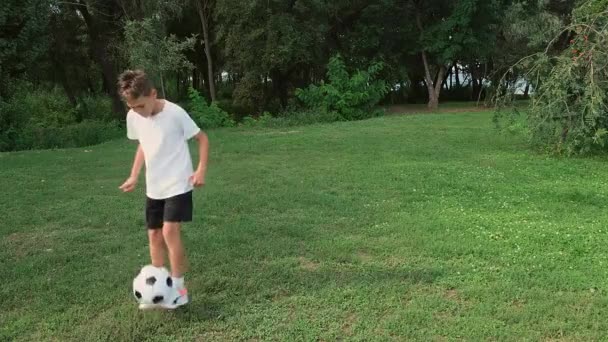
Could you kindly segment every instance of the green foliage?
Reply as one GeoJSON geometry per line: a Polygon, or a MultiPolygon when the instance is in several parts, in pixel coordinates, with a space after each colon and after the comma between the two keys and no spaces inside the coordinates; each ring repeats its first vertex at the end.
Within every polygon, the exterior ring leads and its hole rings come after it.
{"type": "Polygon", "coordinates": [[[245,116],[240,124],[246,127],[255,127],[258,125],[256,120],[253,117],[249,116],[245,116]]]}
{"type": "Polygon", "coordinates": [[[260,125],[268,127],[266,126],[268,126],[272,124],[274,118],[272,114],[268,112],[265,112],[260,116],[259,121],[260,125]]]}
{"type": "MultiPolygon", "coordinates": [[[[517,45],[519,50],[530,51],[531,48],[537,51],[545,48],[548,42],[559,33],[563,26],[563,22],[559,14],[553,13],[547,10],[544,2],[535,3],[521,2],[515,2],[505,10],[503,19],[504,21],[502,27],[505,40],[517,45]]],[[[516,54],[522,51],[504,51],[507,53],[516,54]]]]}
{"type": "MultiPolygon", "coordinates": [[[[496,31],[501,14],[499,0],[462,0],[458,1],[446,0],[423,1],[420,9],[414,10],[413,17],[419,12],[423,29],[419,37],[419,49],[424,50],[436,57],[436,63],[449,63],[455,59],[472,57],[485,58],[492,49],[496,36],[496,31]]],[[[412,22],[416,19],[412,17],[412,22]]]]}
{"type": "Polygon", "coordinates": [[[56,87],[48,90],[42,88],[34,89],[31,84],[21,82],[14,85],[11,90],[13,94],[5,101],[0,101],[0,151],[5,151],[29,149],[75,147],[96,144],[121,135],[116,122],[110,122],[109,118],[111,114],[109,99],[98,97],[84,97],[77,108],[73,107],[63,92],[56,87]]]}
{"type": "MultiPolygon", "coordinates": [[[[608,62],[608,49],[605,42],[608,38],[608,32],[604,29],[608,23],[605,12],[596,10],[599,3],[606,4],[606,0],[594,0],[585,3],[574,11],[573,23],[565,28],[564,32],[568,33],[573,37],[568,48],[555,55],[551,53],[549,48],[522,61],[518,66],[527,70],[527,78],[535,81],[536,90],[527,113],[532,141],[538,146],[558,153],[573,154],[583,154],[602,151],[606,151],[608,140],[608,109],[606,95],[608,88],[608,77],[606,66],[608,62]]],[[[499,104],[506,105],[511,98],[513,89],[501,89],[499,96],[499,104]]],[[[495,119],[499,123],[512,119],[504,116],[511,111],[498,111],[495,119]]]]}
{"type": "Polygon", "coordinates": [[[246,106],[257,112],[265,110],[264,105],[277,98],[286,99],[288,87],[294,83],[295,70],[315,65],[322,65],[326,63],[326,58],[321,52],[323,48],[322,40],[328,25],[322,22],[324,14],[321,10],[325,5],[318,1],[297,1],[293,2],[258,0],[245,1],[239,0],[217,0],[214,9],[214,18],[216,22],[217,38],[221,43],[222,51],[229,71],[240,74],[235,86],[233,97],[236,104],[246,106]],[[273,87],[273,92],[265,91],[266,87],[273,87]],[[264,85],[262,79],[267,77],[268,81],[264,85]]]}
{"type": "Polygon", "coordinates": [[[50,0],[3,0],[0,11],[0,96],[4,95],[6,87],[10,86],[9,79],[26,72],[36,65],[36,61],[44,55],[48,47],[48,26],[52,5],[50,0]]]}
{"type": "Polygon", "coordinates": [[[326,112],[323,110],[307,110],[295,109],[282,112],[275,116],[268,112],[264,112],[261,116],[256,119],[250,116],[245,116],[240,123],[241,126],[253,128],[279,128],[300,126],[324,123],[331,123],[344,120],[337,112],[326,112]]]}
{"type": "Polygon", "coordinates": [[[544,50],[549,42],[563,30],[565,20],[569,17],[569,12],[556,13],[548,9],[546,1],[529,2],[516,1],[505,8],[500,26],[501,35],[493,49],[493,61],[496,72],[494,81],[498,81],[501,75],[508,71],[508,77],[506,81],[514,83],[522,81],[522,75],[526,74],[525,68],[517,64],[522,58],[544,50]]]}
{"type": "MultiPolygon", "coordinates": [[[[126,68],[144,68],[153,77],[161,95],[180,101],[186,98],[188,84],[199,88],[208,84],[206,46],[200,41],[202,26],[196,4],[202,4],[211,42],[209,51],[215,65],[214,77],[223,108],[239,119],[248,113],[281,112],[295,99],[295,90],[323,80],[331,54],[342,54],[349,70],[366,70],[369,65],[381,61],[384,68],[375,76],[391,85],[401,84],[419,88],[425,76],[419,52],[426,51],[431,74],[435,75],[438,69],[457,63],[478,81],[487,81],[494,69],[503,69],[543,43],[547,30],[570,16],[570,1],[444,0],[404,1],[395,0],[361,1],[344,0],[328,1],[311,0],[299,1],[233,0],[193,1],[170,0],[130,1],[101,1],[7,0],[0,9],[0,95],[6,97],[5,90],[16,76],[26,78],[38,86],[52,84],[64,89],[73,105],[84,94],[103,92],[113,97],[113,110],[120,119],[121,106],[114,85],[117,73],[126,68]],[[422,30],[417,25],[417,17],[421,18],[422,30]],[[228,109],[227,102],[239,109],[228,109]]],[[[423,100],[424,93],[412,90],[409,101],[423,100]]],[[[403,101],[404,88],[392,95],[391,100],[403,101]]],[[[452,93],[456,97],[466,97],[466,91],[452,93]]],[[[78,117],[87,117],[79,108],[78,117]]]]}
{"type": "Polygon", "coordinates": [[[278,122],[280,121],[280,118],[275,117],[269,112],[265,112],[256,119],[250,116],[244,117],[241,123],[242,126],[249,127],[275,127],[279,126],[278,122]]]}
{"type": "Polygon", "coordinates": [[[98,144],[108,140],[115,139],[123,135],[123,131],[116,122],[88,121],[82,122],[59,127],[54,127],[26,126],[10,143],[14,144],[11,149],[16,150],[39,149],[80,147],[98,144]]]}
{"type": "MultiPolygon", "coordinates": [[[[440,69],[456,64],[461,67],[463,86],[441,91],[442,100],[478,99],[482,85],[497,84],[496,79],[520,58],[547,46],[547,37],[556,35],[563,22],[570,19],[573,1],[521,0],[436,0],[414,1],[387,0],[369,1],[336,0],[331,2],[316,0],[295,1],[237,0],[189,1],[174,0],[126,1],[102,1],[6,0],[0,10],[0,95],[12,113],[0,114],[6,128],[9,114],[12,128],[28,125],[32,114],[22,115],[25,110],[12,106],[8,93],[16,78],[28,79],[37,88],[57,88],[67,93],[69,101],[41,104],[42,100],[27,99],[29,107],[52,109],[48,112],[35,110],[36,123],[45,126],[69,125],[82,120],[112,120],[106,115],[108,102],[94,95],[101,93],[113,96],[112,108],[117,118],[122,118],[121,107],[114,85],[117,74],[123,68],[144,68],[153,77],[161,95],[179,101],[187,100],[187,88],[208,86],[206,46],[198,39],[202,34],[201,18],[196,5],[201,3],[208,30],[218,96],[217,106],[228,112],[236,122],[252,113],[258,125],[288,125],[300,121],[331,120],[336,115],[345,120],[360,119],[378,114],[371,106],[385,91],[372,91],[374,80],[385,80],[387,85],[398,85],[389,100],[396,102],[423,100],[427,91],[420,52],[426,52],[432,79],[440,69]],[[334,66],[338,83],[325,76],[331,55],[340,53],[346,66],[334,66]],[[304,115],[292,110],[289,119],[281,113],[295,101],[306,104],[312,111],[304,115]],[[258,116],[265,111],[278,114],[266,123],[258,116]],[[373,75],[372,82],[365,82],[366,75],[352,70],[361,70],[373,75]],[[369,65],[383,65],[381,70],[369,72],[369,65]],[[294,95],[297,88],[306,89],[299,91],[302,102],[294,95]],[[464,78],[475,80],[473,87],[464,78]],[[321,78],[328,83],[319,85],[321,78]]],[[[586,13],[595,13],[606,8],[603,1],[586,2],[586,13]]],[[[515,67],[508,82],[522,81],[522,70],[515,67]]]]}
{"type": "Polygon", "coordinates": [[[264,100],[264,87],[260,78],[259,75],[253,72],[247,72],[235,88],[233,94],[235,105],[245,107],[251,110],[259,110],[264,100]]]}
{"type": "Polygon", "coordinates": [[[297,89],[296,96],[308,107],[314,109],[320,109],[326,112],[336,112],[346,120],[359,120],[379,115],[379,112],[374,108],[379,102],[388,92],[389,88],[385,81],[376,79],[376,75],[382,70],[384,64],[380,63],[373,64],[366,70],[357,70],[353,75],[349,75],[341,56],[336,56],[329,61],[327,75],[328,83],[322,82],[319,86],[311,85],[306,89],[297,89]]]}
{"type": "Polygon", "coordinates": [[[125,47],[123,53],[125,53],[131,67],[144,69],[152,75],[159,77],[162,90],[164,93],[164,78],[167,73],[186,69],[187,70],[191,69],[195,66],[185,57],[185,52],[193,49],[196,42],[195,37],[190,37],[181,41],[174,35],[166,35],[164,31],[164,27],[160,19],[150,18],[146,18],[140,21],[127,21],[125,25],[125,47]]]}
{"type": "Polygon", "coordinates": [[[20,82],[13,87],[11,97],[4,103],[2,113],[3,121],[8,126],[18,129],[28,126],[45,127],[58,127],[76,122],[76,111],[70,103],[63,91],[56,87],[49,90],[41,88],[36,89],[29,83],[20,82]]]}
{"type": "Polygon", "coordinates": [[[93,120],[110,121],[114,120],[114,116],[112,112],[112,106],[111,99],[105,96],[88,94],[78,99],[78,103],[76,109],[78,118],[81,120],[93,120]]]}
{"type": "Polygon", "coordinates": [[[235,126],[235,122],[228,113],[223,110],[215,103],[208,105],[204,98],[197,90],[192,87],[188,90],[190,102],[189,107],[189,112],[193,119],[201,128],[205,129],[223,127],[231,127],[235,126]]]}

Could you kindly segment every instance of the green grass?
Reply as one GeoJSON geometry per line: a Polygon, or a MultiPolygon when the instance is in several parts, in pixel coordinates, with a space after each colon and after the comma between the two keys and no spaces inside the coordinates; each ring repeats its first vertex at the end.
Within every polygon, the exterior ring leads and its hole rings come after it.
{"type": "Polygon", "coordinates": [[[0,216],[2,220],[0,254],[0,341],[133,341],[334,340],[425,341],[472,340],[604,340],[607,334],[608,288],[608,185],[604,159],[556,159],[528,151],[521,137],[497,135],[492,129],[490,112],[386,117],[361,122],[306,126],[287,129],[221,130],[210,132],[212,151],[207,187],[195,193],[196,218],[183,230],[192,269],[187,277],[193,303],[175,312],[139,312],[130,292],[132,277],[148,259],[143,217],[143,190],[124,196],[117,189],[129,171],[135,145],[121,140],[85,149],[0,154],[0,216]]]}

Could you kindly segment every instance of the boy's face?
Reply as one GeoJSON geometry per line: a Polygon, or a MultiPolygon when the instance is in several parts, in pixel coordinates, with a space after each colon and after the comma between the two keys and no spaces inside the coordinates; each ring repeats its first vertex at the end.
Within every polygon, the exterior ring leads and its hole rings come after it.
{"type": "Polygon", "coordinates": [[[155,105],[157,96],[157,92],[153,89],[150,94],[151,95],[146,96],[142,96],[135,98],[128,96],[125,99],[128,107],[133,110],[140,115],[144,117],[148,117],[152,115],[155,105]]]}

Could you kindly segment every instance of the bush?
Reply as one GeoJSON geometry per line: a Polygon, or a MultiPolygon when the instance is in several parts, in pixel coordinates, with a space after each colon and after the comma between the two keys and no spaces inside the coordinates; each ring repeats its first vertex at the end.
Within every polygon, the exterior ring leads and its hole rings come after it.
{"type": "Polygon", "coordinates": [[[30,84],[22,83],[15,87],[12,94],[6,101],[1,104],[0,119],[0,128],[7,129],[11,127],[18,130],[26,126],[49,127],[59,127],[75,123],[76,121],[76,111],[63,92],[59,88],[54,88],[49,90],[43,89],[34,89],[30,84]]]}
{"type": "Polygon", "coordinates": [[[13,96],[13,108],[19,112],[16,114],[25,118],[29,116],[28,126],[33,125],[39,127],[60,127],[76,123],[77,118],[75,108],[69,101],[63,91],[57,88],[53,88],[50,92],[43,89],[37,89],[17,96],[13,96]]]}
{"type": "Polygon", "coordinates": [[[80,147],[99,143],[122,135],[118,123],[110,121],[112,114],[110,100],[103,97],[89,96],[82,99],[78,106],[74,108],[61,89],[55,88],[49,90],[41,88],[36,89],[30,84],[22,82],[14,85],[11,90],[10,97],[0,102],[0,151],[55,148],[80,147]],[[83,116],[86,120],[78,123],[83,116]]]}
{"type": "Polygon", "coordinates": [[[374,109],[390,89],[386,82],[375,78],[383,67],[382,63],[376,63],[372,65],[365,71],[358,70],[351,76],[348,72],[344,63],[339,55],[330,59],[327,73],[328,83],[322,82],[319,86],[311,85],[306,89],[296,89],[296,96],[310,109],[322,110],[326,113],[337,112],[344,120],[358,120],[380,115],[381,111],[374,109]]]}
{"type": "Polygon", "coordinates": [[[215,103],[208,105],[204,98],[198,91],[191,87],[189,89],[189,96],[190,100],[189,111],[193,119],[200,127],[205,129],[223,127],[231,127],[235,126],[235,122],[228,113],[224,111],[215,103]]]}
{"type": "Polygon", "coordinates": [[[298,126],[322,123],[328,123],[345,120],[340,115],[335,112],[326,112],[322,110],[310,110],[306,111],[292,111],[281,113],[277,117],[273,117],[270,113],[266,112],[257,120],[249,116],[243,118],[242,125],[246,127],[257,127],[276,128],[298,126]]]}
{"type": "Polygon", "coordinates": [[[232,118],[236,121],[240,121],[240,120],[248,115],[255,110],[253,108],[249,108],[236,104],[230,99],[221,99],[214,102],[222,110],[231,114],[232,118]]]}
{"type": "Polygon", "coordinates": [[[107,122],[113,121],[115,119],[113,115],[112,104],[111,99],[104,95],[87,95],[80,98],[76,109],[77,111],[77,115],[80,120],[97,120],[107,122]]]}
{"type": "Polygon", "coordinates": [[[117,123],[112,123],[97,121],[85,121],[62,127],[41,127],[29,126],[24,129],[13,137],[13,143],[12,150],[43,149],[80,147],[98,144],[113,139],[117,138],[123,135],[123,131],[117,123]]]}
{"type": "Polygon", "coordinates": [[[1,97],[0,100],[0,151],[4,151],[9,150],[11,138],[13,127],[12,119],[9,112],[9,105],[6,101],[5,103],[1,97]]]}
{"type": "Polygon", "coordinates": [[[247,117],[243,117],[243,119],[241,123],[242,126],[249,127],[254,127],[259,126],[258,123],[258,121],[254,119],[254,118],[250,116],[245,116],[247,117]]]}

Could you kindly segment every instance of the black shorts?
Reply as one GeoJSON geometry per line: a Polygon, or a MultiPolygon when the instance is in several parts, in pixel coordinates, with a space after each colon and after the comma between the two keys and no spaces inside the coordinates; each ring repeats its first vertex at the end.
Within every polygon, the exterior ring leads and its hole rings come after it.
{"type": "Polygon", "coordinates": [[[165,199],[160,200],[152,199],[147,197],[145,214],[147,227],[149,229],[158,229],[162,228],[164,222],[188,222],[192,221],[193,211],[192,191],[165,199]]]}

